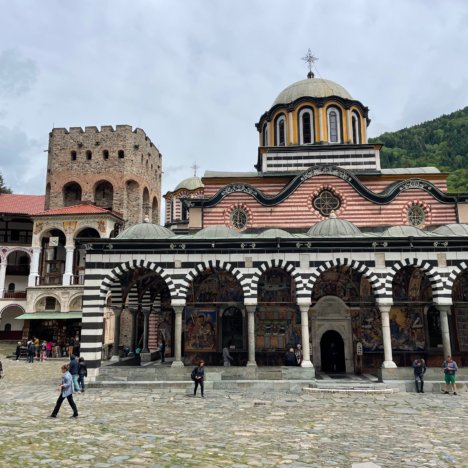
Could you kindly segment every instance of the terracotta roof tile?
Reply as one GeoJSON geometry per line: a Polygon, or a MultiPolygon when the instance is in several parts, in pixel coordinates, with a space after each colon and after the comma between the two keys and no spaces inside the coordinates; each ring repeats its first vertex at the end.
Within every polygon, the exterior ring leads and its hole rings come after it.
{"type": "Polygon", "coordinates": [[[121,214],[116,212],[101,208],[89,203],[83,203],[83,204],[51,210],[39,212],[35,213],[36,216],[45,216],[62,215],[85,214],[114,214],[112,215],[122,218],[121,214]]]}
{"type": "Polygon", "coordinates": [[[44,210],[45,196],[29,195],[6,194],[2,193],[0,195],[0,213],[25,214],[34,214],[44,210]]]}

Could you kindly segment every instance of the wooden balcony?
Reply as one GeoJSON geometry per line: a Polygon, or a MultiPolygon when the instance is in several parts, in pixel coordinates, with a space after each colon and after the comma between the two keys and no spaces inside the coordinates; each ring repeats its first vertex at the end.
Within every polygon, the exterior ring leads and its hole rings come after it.
{"type": "Polygon", "coordinates": [[[63,281],[63,276],[61,275],[59,276],[40,276],[36,277],[36,286],[61,285],[62,285],[63,281]]]}

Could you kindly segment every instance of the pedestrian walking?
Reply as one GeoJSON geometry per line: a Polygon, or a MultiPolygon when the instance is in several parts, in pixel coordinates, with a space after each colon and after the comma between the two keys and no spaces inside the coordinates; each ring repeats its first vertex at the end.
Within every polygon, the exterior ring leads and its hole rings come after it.
{"type": "Polygon", "coordinates": [[[35,357],[39,358],[40,348],[39,338],[35,338],[34,340],[35,352],[35,357]]]}
{"type": "Polygon", "coordinates": [[[20,359],[19,358],[21,354],[21,342],[18,342],[15,353],[16,357],[16,361],[20,359]]]}
{"type": "Polygon", "coordinates": [[[288,366],[297,366],[297,358],[293,348],[290,348],[285,357],[285,365],[288,366]]]}
{"type": "Polygon", "coordinates": [[[53,346],[51,341],[49,340],[47,344],[46,351],[46,358],[48,358],[52,357],[52,348],[53,346]]]}
{"type": "Polygon", "coordinates": [[[79,364],[77,360],[76,362],[75,356],[73,353],[70,358],[69,368],[69,372],[71,375],[74,387],[78,393],[80,390],[78,382],[79,368],[79,364]]]}
{"type": "Polygon", "coordinates": [[[40,347],[40,360],[41,362],[45,362],[46,359],[47,343],[46,341],[43,341],[42,345],[40,347]]]}
{"type": "Polygon", "coordinates": [[[165,361],[165,356],[166,342],[164,337],[162,337],[160,348],[161,362],[162,363],[166,362],[165,361]]]}
{"type": "Polygon", "coordinates": [[[233,342],[229,341],[222,351],[223,361],[223,365],[226,367],[230,367],[231,365],[231,361],[235,360],[231,357],[231,356],[229,352],[229,348],[233,342]]]}
{"type": "Polygon", "coordinates": [[[79,357],[80,349],[80,343],[79,338],[80,337],[76,336],[73,348],[73,355],[74,353],[75,357],[79,357]]]}
{"type": "Polygon", "coordinates": [[[73,384],[72,377],[69,371],[69,365],[67,364],[61,367],[62,373],[62,384],[57,388],[61,393],[57,400],[56,405],[52,413],[48,418],[56,418],[62,404],[65,399],[67,399],[69,404],[73,411],[71,418],[78,418],[78,413],[76,405],[73,399],[73,384]]]}
{"type": "Polygon", "coordinates": [[[29,342],[28,351],[28,363],[34,363],[35,349],[34,339],[29,342]]]}
{"type": "Polygon", "coordinates": [[[458,369],[457,364],[452,360],[451,356],[447,356],[447,357],[442,366],[443,371],[444,369],[445,376],[446,390],[443,394],[449,394],[450,386],[454,387],[453,388],[453,395],[457,395],[456,390],[455,378],[455,374],[458,369]]]}
{"type": "Polygon", "coordinates": [[[201,397],[204,398],[204,365],[204,361],[202,360],[197,367],[194,368],[191,375],[192,379],[195,383],[194,392],[194,397],[196,397],[198,386],[200,386],[201,390],[201,397]]]}
{"type": "Polygon", "coordinates": [[[78,362],[79,366],[78,373],[78,379],[81,386],[81,392],[84,393],[85,391],[85,387],[84,378],[87,377],[87,369],[84,358],[80,357],[78,362]]]}
{"type": "Polygon", "coordinates": [[[424,359],[418,359],[413,362],[414,375],[416,388],[417,393],[424,393],[424,375],[427,369],[425,363],[424,359]]]}
{"type": "Polygon", "coordinates": [[[297,361],[297,365],[301,365],[303,360],[303,356],[302,349],[300,344],[298,344],[295,353],[297,361]]]}
{"type": "Polygon", "coordinates": [[[73,337],[70,337],[68,344],[68,354],[71,358],[71,356],[73,353],[73,349],[75,341],[73,337]]]}

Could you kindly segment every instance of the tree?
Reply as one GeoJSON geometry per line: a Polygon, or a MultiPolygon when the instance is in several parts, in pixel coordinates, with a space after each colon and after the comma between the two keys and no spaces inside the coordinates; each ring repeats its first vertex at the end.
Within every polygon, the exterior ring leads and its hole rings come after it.
{"type": "Polygon", "coordinates": [[[11,189],[12,188],[9,188],[4,185],[4,181],[2,172],[0,170],[0,187],[1,193],[11,194],[13,193],[11,189]]]}

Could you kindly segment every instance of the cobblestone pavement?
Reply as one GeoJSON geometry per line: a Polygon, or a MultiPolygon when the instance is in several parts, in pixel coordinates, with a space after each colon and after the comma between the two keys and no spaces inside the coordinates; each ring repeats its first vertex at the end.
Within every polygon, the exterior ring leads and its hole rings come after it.
{"type": "Polygon", "coordinates": [[[437,394],[405,394],[362,396],[311,395],[280,393],[248,393],[224,391],[207,391],[207,399],[195,399],[183,390],[90,390],[75,398],[80,415],[77,420],[70,420],[71,410],[65,401],[57,420],[45,419],[51,412],[58,394],[56,388],[60,380],[60,362],[27,364],[3,359],[6,377],[0,381],[0,467],[52,467],[73,466],[78,468],[131,467],[235,467],[409,467],[459,467],[468,466],[468,396],[445,396],[437,394]]]}

